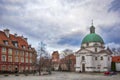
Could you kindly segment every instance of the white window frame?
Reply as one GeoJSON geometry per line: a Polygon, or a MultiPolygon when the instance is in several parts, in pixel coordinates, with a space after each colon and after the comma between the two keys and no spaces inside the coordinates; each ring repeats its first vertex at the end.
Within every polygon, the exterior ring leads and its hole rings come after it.
{"type": "Polygon", "coordinates": [[[8,57],[8,62],[12,62],[12,57],[13,56],[9,56],[8,57]],[[10,60],[9,57],[10,57],[11,57],[10,60]]]}
{"type": "Polygon", "coordinates": [[[2,47],[2,52],[6,53],[5,52],[7,51],[5,47],[2,47]]]}
{"type": "Polygon", "coordinates": [[[32,53],[30,53],[30,57],[32,57],[32,53]]]}
{"type": "Polygon", "coordinates": [[[21,56],[24,56],[24,51],[21,51],[21,56]]]}
{"type": "Polygon", "coordinates": [[[2,65],[1,68],[2,71],[6,71],[6,65],[2,65]]]}
{"type": "Polygon", "coordinates": [[[26,63],[28,63],[28,58],[26,58],[26,63]]]}
{"type": "Polygon", "coordinates": [[[8,68],[9,71],[12,71],[12,65],[9,65],[8,68]]]}
{"type": "Polygon", "coordinates": [[[28,52],[26,52],[26,57],[28,57],[28,52]]]}
{"type": "Polygon", "coordinates": [[[15,57],[15,62],[19,62],[18,56],[15,57]]]}
{"type": "Polygon", "coordinates": [[[17,50],[15,50],[15,55],[19,55],[19,51],[17,50]]]}
{"type": "Polygon", "coordinates": [[[21,57],[21,62],[25,63],[24,62],[24,57],[21,57]]]}
{"type": "Polygon", "coordinates": [[[12,55],[12,49],[8,49],[8,54],[11,55],[12,55]]]}
{"type": "Polygon", "coordinates": [[[2,55],[2,61],[6,61],[6,55],[2,55]],[[4,57],[4,58],[3,59],[3,57],[4,57]]]}

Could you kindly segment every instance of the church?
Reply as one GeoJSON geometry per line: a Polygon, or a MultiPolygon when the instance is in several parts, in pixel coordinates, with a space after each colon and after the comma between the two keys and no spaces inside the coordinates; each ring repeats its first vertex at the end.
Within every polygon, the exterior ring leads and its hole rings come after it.
{"type": "Polygon", "coordinates": [[[81,48],[75,53],[76,57],[76,64],[75,68],[76,72],[103,72],[111,70],[111,54],[112,54],[109,48],[106,49],[105,46],[105,44],[101,36],[95,33],[95,27],[93,26],[93,22],[92,25],[90,28],[90,33],[84,37],[81,44],[81,48]]]}

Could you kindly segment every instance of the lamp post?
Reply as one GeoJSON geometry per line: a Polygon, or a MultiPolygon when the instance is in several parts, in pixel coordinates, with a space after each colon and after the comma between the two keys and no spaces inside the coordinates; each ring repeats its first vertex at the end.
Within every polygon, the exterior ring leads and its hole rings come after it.
{"type": "Polygon", "coordinates": [[[14,68],[15,70],[14,66],[14,62],[13,64],[12,71],[14,74],[14,68]]]}

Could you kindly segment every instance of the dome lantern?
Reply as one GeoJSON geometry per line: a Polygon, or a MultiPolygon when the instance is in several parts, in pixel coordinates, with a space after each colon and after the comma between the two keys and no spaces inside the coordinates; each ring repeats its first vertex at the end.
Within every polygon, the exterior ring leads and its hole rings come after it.
{"type": "Polygon", "coordinates": [[[92,26],[90,28],[90,33],[95,33],[95,27],[93,25],[93,19],[92,21],[92,26]]]}
{"type": "Polygon", "coordinates": [[[86,43],[95,42],[99,42],[103,44],[104,44],[104,42],[101,36],[95,33],[95,27],[93,25],[93,20],[92,22],[92,26],[90,28],[90,34],[87,35],[83,38],[82,43],[82,44],[86,43]]]}

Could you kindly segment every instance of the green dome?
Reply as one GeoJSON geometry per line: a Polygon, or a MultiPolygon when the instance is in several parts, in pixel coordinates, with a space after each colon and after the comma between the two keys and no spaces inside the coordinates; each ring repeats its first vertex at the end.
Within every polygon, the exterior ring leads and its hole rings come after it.
{"type": "Polygon", "coordinates": [[[84,37],[83,41],[82,39],[82,44],[85,43],[93,42],[97,42],[104,43],[103,39],[97,34],[93,33],[91,33],[84,37]]]}

